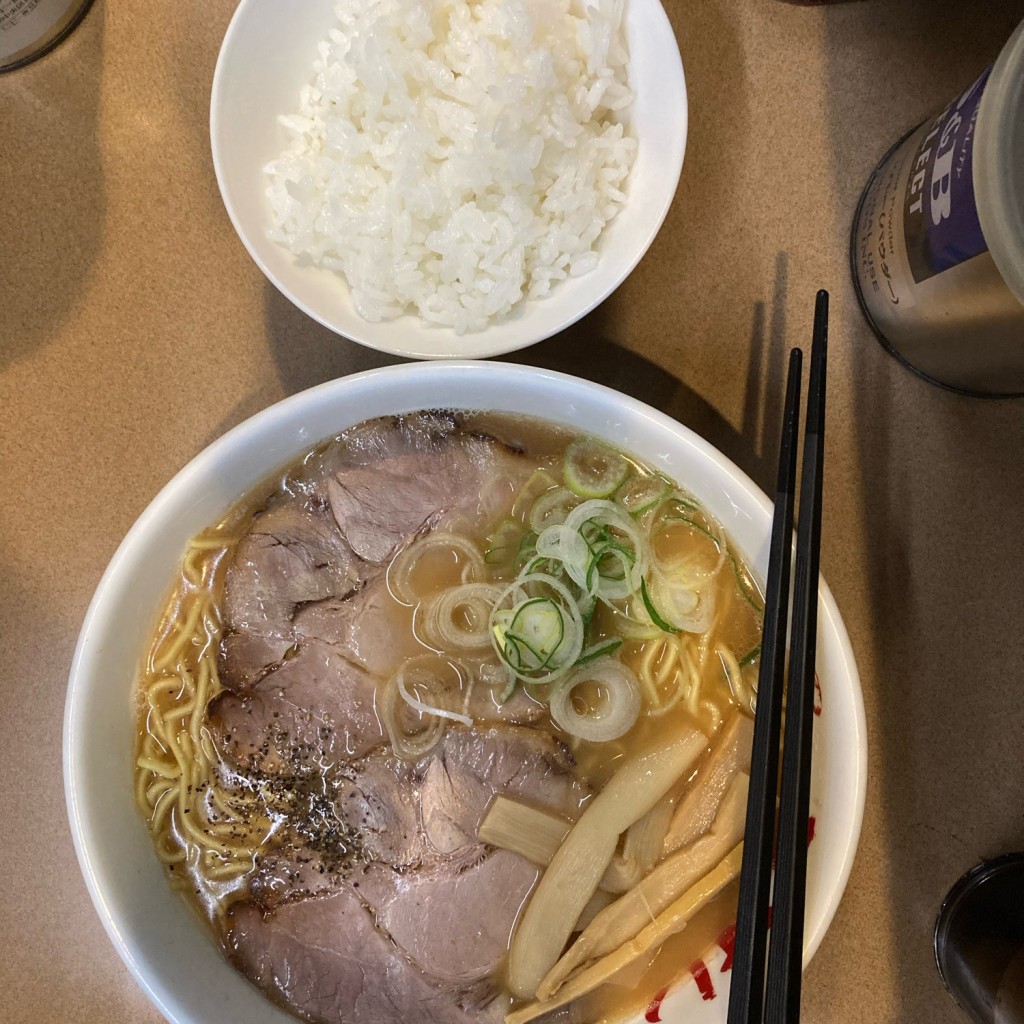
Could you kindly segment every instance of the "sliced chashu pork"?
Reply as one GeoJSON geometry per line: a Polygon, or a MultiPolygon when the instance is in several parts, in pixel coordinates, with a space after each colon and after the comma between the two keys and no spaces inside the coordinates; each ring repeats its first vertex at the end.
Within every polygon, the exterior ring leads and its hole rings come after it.
{"type": "Polygon", "coordinates": [[[428,841],[438,853],[448,853],[468,842],[475,842],[477,829],[493,797],[499,794],[523,800],[575,820],[587,794],[573,772],[574,762],[567,748],[548,734],[537,730],[496,725],[488,728],[448,729],[442,742],[420,765],[422,781],[419,787],[419,800],[422,825],[428,841]]]}
{"type": "MultiPolygon", "coordinates": [[[[278,832],[260,858],[250,900],[233,908],[228,943],[235,960],[256,983],[309,1019],[363,1024],[478,1020],[519,908],[535,878],[535,869],[516,855],[492,851],[475,840],[476,826],[495,792],[508,792],[574,817],[586,795],[574,778],[569,753],[546,734],[516,728],[450,729],[438,747],[414,766],[389,761],[373,708],[374,674],[383,674],[390,649],[384,629],[370,637],[380,611],[382,565],[417,533],[458,520],[474,522],[494,515],[491,498],[515,487],[525,472],[513,453],[490,438],[457,434],[454,422],[441,415],[370,423],[351,433],[349,446],[308,460],[308,477],[291,485],[292,494],[257,517],[228,574],[229,629],[222,652],[222,678],[236,693],[223,694],[211,707],[211,728],[224,757],[235,765],[324,784],[324,796],[341,826],[360,828],[359,863],[344,866],[315,831],[296,821],[278,832]],[[446,900],[462,910],[438,916],[439,932],[424,925],[423,912],[446,900]],[[291,580],[274,600],[272,581],[284,574],[291,580]],[[438,962],[437,941],[448,948],[445,963],[438,962]],[[491,486],[506,471],[508,484],[491,486]]],[[[536,716],[528,697],[500,709],[489,691],[479,687],[471,699],[473,717],[536,716]]]]}
{"type": "Polygon", "coordinates": [[[322,643],[305,643],[298,652],[241,694],[226,690],[210,703],[206,717],[214,742],[228,763],[241,770],[268,776],[302,770],[304,766],[317,766],[320,771],[358,759],[384,742],[384,735],[374,709],[375,680],[365,671],[322,643]]]}
{"type": "Polygon", "coordinates": [[[331,467],[325,478],[325,490],[342,535],[359,557],[372,564],[384,564],[411,536],[463,516],[471,523],[492,517],[500,509],[486,506],[502,492],[493,490],[494,481],[507,479],[513,488],[524,479],[530,470],[518,452],[492,437],[460,430],[453,415],[441,411],[364,424],[351,438],[347,465],[331,467]]]}
{"type": "Polygon", "coordinates": [[[538,869],[517,854],[499,850],[484,857],[477,865],[459,874],[438,868],[414,878],[400,877],[394,892],[377,907],[377,922],[423,972],[443,983],[460,986],[474,986],[493,977],[509,947],[510,937],[519,911],[537,879],[538,869]]]}
{"type": "Polygon", "coordinates": [[[274,999],[282,1001],[307,1020],[332,1024],[470,1024],[476,1018],[462,1010],[451,994],[426,978],[377,926],[353,889],[345,886],[327,896],[288,903],[267,914],[254,903],[238,904],[229,911],[227,943],[229,954],[241,971],[274,999]]]}
{"type": "MultiPolygon", "coordinates": [[[[329,783],[338,820],[361,831],[361,853],[354,871],[361,871],[366,860],[402,870],[422,866],[460,872],[486,852],[476,838],[478,826],[495,795],[504,794],[575,820],[590,791],[576,778],[572,757],[560,743],[541,730],[499,725],[471,730],[453,726],[432,753],[409,766],[382,749],[345,768],[329,783]]],[[[329,890],[344,876],[330,860],[308,846],[301,830],[285,830],[262,851],[251,887],[253,897],[268,907],[285,900],[329,890]]]]}
{"type": "MultiPolygon", "coordinates": [[[[525,477],[528,468],[515,452],[493,438],[460,432],[452,415],[430,413],[366,423],[348,433],[344,442],[307,461],[286,494],[275,496],[266,510],[255,517],[228,570],[224,596],[225,632],[220,661],[221,680],[230,688],[245,688],[285,657],[296,641],[296,616],[309,605],[322,602],[327,613],[377,575],[393,554],[418,534],[455,519],[473,524],[493,517],[499,509],[488,507],[488,496],[502,493],[492,485],[505,479],[512,489],[525,477]]],[[[330,638],[334,629],[330,618],[313,613],[300,633],[330,638]]]]}
{"type": "Polygon", "coordinates": [[[294,643],[293,619],[296,609],[309,603],[347,597],[365,577],[370,569],[355,556],[341,534],[324,496],[314,494],[279,497],[267,510],[257,515],[237,548],[227,573],[223,603],[225,631],[219,661],[221,680],[230,689],[244,689],[259,679],[270,668],[281,661],[294,643]]]}
{"type": "Polygon", "coordinates": [[[405,827],[408,806],[418,806],[418,863],[395,867],[374,859],[336,875],[323,870],[323,862],[300,847],[272,849],[262,856],[252,888],[253,901],[234,911],[228,943],[237,964],[269,993],[283,996],[311,1020],[352,1024],[398,1024],[405,1021],[484,1020],[486,1003],[496,994],[494,979],[519,910],[537,878],[536,868],[514,853],[492,850],[476,841],[476,828],[494,794],[507,793],[570,817],[577,816],[588,791],[575,779],[571,754],[547,733],[518,727],[499,726],[481,729],[451,728],[433,753],[405,769],[377,753],[350,767],[336,797],[362,806],[369,850],[376,825],[405,827]],[[379,957],[378,936],[392,941],[398,958],[382,965],[392,973],[379,981],[385,990],[378,1001],[352,974],[350,937],[335,934],[342,925],[361,936],[359,965],[369,968],[366,956],[379,957]],[[421,1012],[410,1017],[405,990],[419,991],[424,982],[433,990],[421,1012]],[[378,802],[386,797],[395,807],[386,812],[378,802]],[[375,799],[365,798],[375,784],[375,799]]]}

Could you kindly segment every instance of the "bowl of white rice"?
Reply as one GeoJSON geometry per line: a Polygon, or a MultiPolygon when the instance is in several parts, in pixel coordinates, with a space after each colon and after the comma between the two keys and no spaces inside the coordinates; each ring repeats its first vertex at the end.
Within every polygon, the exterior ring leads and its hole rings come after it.
{"type": "Polygon", "coordinates": [[[638,264],[660,228],[676,192],[686,142],[687,98],[682,63],[671,25],[659,0],[308,0],[284,9],[278,0],[241,0],[224,39],[214,77],[211,101],[211,145],[218,184],[231,221],[251,256],[273,285],[308,315],[346,338],[388,353],[415,358],[484,357],[516,350],[550,337],[598,306],[638,264]]]}

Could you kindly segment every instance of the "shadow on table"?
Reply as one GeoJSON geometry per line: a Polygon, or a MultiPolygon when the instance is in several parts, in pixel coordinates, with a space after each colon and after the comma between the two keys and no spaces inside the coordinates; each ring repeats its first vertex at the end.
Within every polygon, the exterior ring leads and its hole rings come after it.
{"type": "MultiPolygon", "coordinates": [[[[889,357],[854,312],[849,334],[855,345],[852,386],[865,530],[864,542],[874,673],[865,677],[872,761],[880,822],[888,882],[887,944],[899,952],[897,1020],[957,1021],[962,1017],[939,982],[931,949],[933,923],[944,894],[962,872],[984,856],[1024,846],[1024,765],[1019,754],[1024,720],[1019,699],[1024,659],[1020,614],[1024,490],[1020,454],[1024,449],[1024,404],[964,399],[923,383],[889,357]]],[[[847,239],[856,200],[874,164],[902,132],[943,107],[976,78],[1024,14],[1024,1],[979,7],[950,0],[878,2],[831,8],[823,17],[830,84],[828,116],[838,194],[843,197],[835,236],[847,239]]]]}
{"type": "Polygon", "coordinates": [[[363,346],[336,334],[301,311],[268,282],[264,288],[265,320],[270,351],[276,367],[281,388],[290,395],[330,380],[366,370],[409,361],[363,346]]]}
{"type": "Polygon", "coordinates": [[[173,19],[169,18],[159,24],[161,47],[166,49],[169,56],[170,81],[178,116],[194,136],[195,151],[206,155],[210,170],[203,183],[215,199],[217,206],[221,206],[210,153],[210,116],[211,88],[217,59],[229,24],[238,4],[224,4],[178,4],[173,19]]]}
{"type": "Polygon", "coordinates": [[[0,293],[3,314],[0,323],[0,369],[40,349],[57,333],[58,326],[72,313],[84,292],[102,238],[105,206],[104,179],[98,141],[98,112],[103,61],[105,4],[95,3],[72,34],[55,49],[32,64],[0,76],[0,137],[5,158],[0,161],[0,194],[4,198],[0,228],[0,293]]]}
{"type": "Polygon", "coordinates": [[[647,403],[697,433],[733,461],[763,489],[769,491],[774,480],[787,349],[785,311],[788,270],[786,253],[778,254],[775,289],[770,305],[762,301],[756,302],[751,313],[749,360],[744,375],[743,418],[739,429],[729,422],[710,401],[659,364],[616,342],[616,303],[614,298],[559,335],[507,357],[509,361],[575,375],[599,383],[647,403]]]}
{"type": "Polygon", "coordinates": [[[203,447],[228,430],[283,398],[334,379],[370,369],[407,361],[359,345],[327,329],[298,309],[269,282],[264,282],[264,313],[269,350],[277,373],[277,383],[271,377],[259,388],[243,396],[212,429],[203,442],[203,447]]]}
{"type": "MultiPolygon", "coordinates": [[[[502,358],[509,362],[548,369],[579,376],[630,395],[662,411],[706,439],[767,490],[774,479],[775,454],[781,411],[781,394],[787,350],[785,316],[787,264],[785,253],[778,257],[775,292],[770,303],[757,302],[751,313],[750,360],[745,372],[745,394],[742,425],[738,430],[703,396],[656,363],[616,342],[615,297],[558,335],[502,358]]],[[[265,287],[265,317],[270,348],[283,392],[290,395],[332,379],[374,368],[408,361],[348,341],[312,320],[268,283],[265,287]]],[[[214,437],[278,398],[260,392],[248,396],[235,406],[215,430],[214,437]]],[[[552,418],[558,419],[558,410],[551,410],[552,418]]]]}

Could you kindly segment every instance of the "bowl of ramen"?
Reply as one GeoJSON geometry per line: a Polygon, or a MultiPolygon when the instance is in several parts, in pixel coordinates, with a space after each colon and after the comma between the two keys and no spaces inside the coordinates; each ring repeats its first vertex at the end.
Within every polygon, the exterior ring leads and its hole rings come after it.
{"type": "Polygon", "coordinates": [[[342,336],[382,351],[413,358],[484,357],[519,349],[557,333],[597,306],[626,278],[650,246],[672,203],[684,159],[688,110],[682,61],[671,25],[659,0],[382,0],[374,4],[310,0],[281,17],[278,0],[241,0],[224,39],[211,93],[211,148],[220,194],[241,241],[272,284],[307,314],[342,336]]]}
{"type": "MultiPolygon", "coordinates": [[[[333,381],[270,407],[211,444],[163,489],[129,532],[102,579],[83,625],[69,681],[64,742],[66,800],[79,861],[99,915],[127,966],[168,1020],[388,1024],[405,1021],[526,1024],[531,1020],[724,1022],[756,685],[771,506],[756,486],[704,440],[651,408],[598,385],[536,368],[473,362],[405,364],[333,381]]],[[[821,587],[805,949],[809,960],[832,919],[852,865],[865,799],[866,741],[859,679],[843,623],[825,583],[821,587]]]]}

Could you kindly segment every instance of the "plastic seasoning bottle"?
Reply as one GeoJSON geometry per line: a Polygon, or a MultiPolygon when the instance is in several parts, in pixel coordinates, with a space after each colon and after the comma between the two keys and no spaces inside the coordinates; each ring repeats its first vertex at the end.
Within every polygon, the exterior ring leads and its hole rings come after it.
{"type": "Polygon", "coordinates": [[[79,22],[90,5],[91,0],[0,0],[0,71],[12,70],[40,57],[67,36],[79,22]]]}
{"type": "Polygon", "coordinates": [[[851,261],[854,281],[864,313],[882,344],[906,365],[929,380],[967,394],[990,396],[1024,395],[1024,24],[1019,26],[993,65],[936,117],[931,117],[894,146],[875,170],[856,209],[851,240],[851,261]]]}

